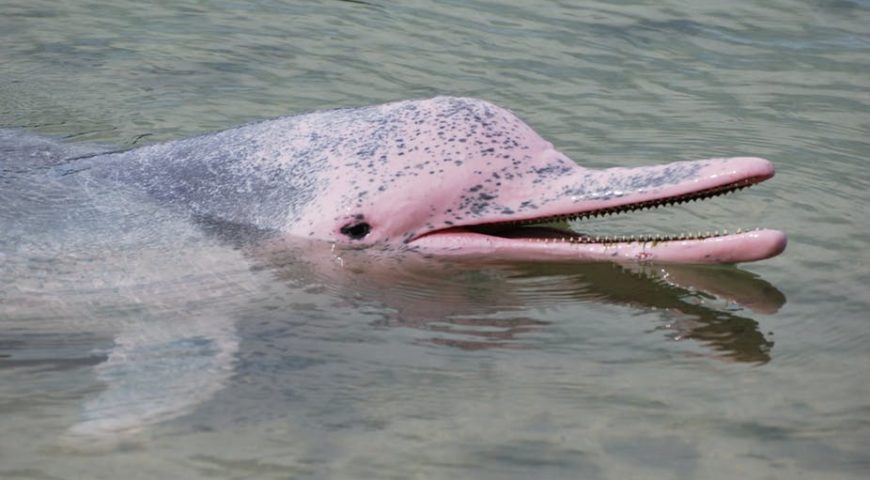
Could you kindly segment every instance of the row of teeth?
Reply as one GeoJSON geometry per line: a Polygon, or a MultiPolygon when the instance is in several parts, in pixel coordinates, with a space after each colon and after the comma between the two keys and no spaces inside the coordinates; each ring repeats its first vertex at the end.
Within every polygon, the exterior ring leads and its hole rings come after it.
{"type": "Polygon", "coordinates": [[[755,179],[750,178],[731,184],[670,198],[651,200],[634,204],[607,208],[595,211],[561,215],[511,222],[505,222],[505,224],[522,225],[528,225],[546,223],[558,221],[570,221],[586,219],[594,217],[608,216],[614,214],[686,203],[692,201],[705,199],[730,193],[747,188],[756,183],[755,179]]]}
{"type": "MultiPolygon", "coordinates": [[[[718,237],[726,236],[730,233],[726,230],[722,231],[687,233],[668,235],[657,234],[653,235],[619,235],[597,236],[583,236],[552,238],[537,238],[527,239],[535,242],[548,243],[602,244],[621,243],[653,243],[692,240],[701,240],[718,237]]],[[[744,233],[742,229],[737,229],[736,234],[744,233]]],[[[756,227],[755,231],[759,231],[756,227]]]]}

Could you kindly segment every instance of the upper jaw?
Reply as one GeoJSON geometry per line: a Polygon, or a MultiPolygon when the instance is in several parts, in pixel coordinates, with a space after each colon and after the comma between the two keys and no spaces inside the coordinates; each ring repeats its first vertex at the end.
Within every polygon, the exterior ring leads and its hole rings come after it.
{"type": "Polygon", "coordinates": [[[542,182],[539,187],[532,189],[528,194],[537,201],[538,208],[501,220],[491,218],[477,223],[498,223],[502,221],[513,222],[527,220],[578,218],[600,212],[645,208],[665,204],[686,201],[694,197],[704,198],[722,193],[726,190],[740,188],[767,180],[774,175],[774,167],[768,160],[752,157],[734,157],[692,161],[683,161],[662,165],[633,168],[613,168],[601,170],[578,169],[574,174],[567,175],[551,183],[542,182]]]}

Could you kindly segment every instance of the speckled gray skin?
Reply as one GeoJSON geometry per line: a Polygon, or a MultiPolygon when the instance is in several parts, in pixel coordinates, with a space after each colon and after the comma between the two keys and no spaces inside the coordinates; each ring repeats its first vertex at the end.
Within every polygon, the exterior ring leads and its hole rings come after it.
{"type": "Polygon", "coordinates": [[[160,201],[183,208],[195,215],[293,235],[351,245],[389,245],[403,248],[430,234],[460,227],[562,215],[690,192],[723,183],[721,179],[751,175],[736,167],[733,159],[716,159],[633,169],[587,170],[562,154],[509,111],[478,99],[442,97],[368,107],[333,110],[270,120],[225,131],[88,159],[84,167],[91,175],[136,186],[160,201]]]}

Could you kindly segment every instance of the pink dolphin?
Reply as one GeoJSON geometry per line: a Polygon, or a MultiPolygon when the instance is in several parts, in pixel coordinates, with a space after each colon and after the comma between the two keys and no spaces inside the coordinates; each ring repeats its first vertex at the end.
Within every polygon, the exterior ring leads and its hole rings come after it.
{"type": "Polygon", "coordinates": [[[188,210],[195,215],[294,236],[321,239],[341,247],[379,247],[482,259],[507,259],[579,262],[611,260],[677,263],[732,263],[765,259],[783,252],[787,237],[781,232],[767,229],[728,234],[609,237],[535,225],[641,209],[717,196],[772,178],[775,168],[765,159],[745,157],[676,162],[660,166],[595,170],[578,166],[509,111],[478,99],[439,97],[369,107],[333,110],[271,120],[212,134],[110,154],[111,160],[91,164],[91,173],[146,189],[152,196],[188,210]]]}

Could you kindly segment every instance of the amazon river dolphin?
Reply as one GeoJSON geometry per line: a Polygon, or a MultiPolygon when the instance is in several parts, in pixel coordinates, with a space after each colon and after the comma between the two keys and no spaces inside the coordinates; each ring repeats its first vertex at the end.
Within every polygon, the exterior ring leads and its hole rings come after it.
{"type": "Polygon", "coordinates": [[[786,246],[785,234],[770,229],[741,233],[614,236],[578,233],[541,224],[641,209],[716,196],[766,180],[775,173],[768,160],[746,157],[677,162],[659,166],[594,170],[581,167],[556,149],[508,110],[478,99],[440,97],[359,108],[339,109],[265,121],[207,135],[88,158],[66,165],[75,171],[86,169],[95,177],[121,182],[144,190],[161,201],[176,205],[200,217],[352,247],[378,246],[435,254],[523,260],[593,261],[642,261],[684,263],[729,263],[759,260],[779,254],[786,246]]]}
{"type": "MultiPolygon", "coordinates": [[[[551,275],[550,266],[522,260],[584,261],[737,262],[773,256],[785,247],[784,234],[766,230],[730,235],[616,238],[538,225],[713,196],[769,178],[774,173],[768,161],[744,158],[680,162],[658,168],[584,170],[556,150],[508,111],[477,99],[440,98],[353,109],[343,109],[265,121],[218,133],[115,153],[0,129],[0,263],[0,369],[21,376],[4,383],[31,396],[32,370],[15,365],[93,365],[90,389],[82,394],[80,411],[46,415],[38,401],[29,420],[69,426],[70,437],[101,437],[136,431],[194,411],[234,380],[238,363],[250,360],[243,345],[259,336],[239,333],[273,314],[281,326],[294,317],[297,306],[323,312],[342,311],[333,305],[373,300],[384,305],[384,322],[434,331],[446,325],[482,325],[481,338],[508,338],[544,324],[533,319],[495,317],[492,326],[484,319],[504,306],[550,301],[548,296],[527,288],[512,269],[477,289],[477,263],[431,261],[423,255],[392,255],[402,251],[531,265],[521,276],[551,275]],[[224,244],[234,226],[263,240],[232,249],[224,244]],[[330,285],[325,294],[311,285],[330,285]]],[[[565,265],[559,286],[581,271],[584,280],[569,296],[692,315],[697,326],[680,326],[680,336],[696,338],[736,359],[766,361],[766,341],[751,321],[702,306],[684,305],[687,291],[634,281],[605,265],[565,265]],[[722,319],[740,324],[741,339],[722,334],[722,319]],[[752,349],[736,351],[728,342],[752,349]]],[[[726,283],[716,269],[682,269],[694,292],[753,284],[745,275],[726,283]]],[[[784,300],[733,294],[758,308],[774,311],[784,300]]],[[[464,348],[485,348],[487,341],[456,342],[452,335],[446,342],[464,348]]],[[[667,281],[678,281],[676,266],[667,266],[667,281]]],[[[12,426],[22,417],[5,418],[12,426]]]]}

